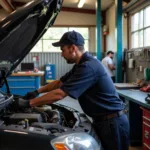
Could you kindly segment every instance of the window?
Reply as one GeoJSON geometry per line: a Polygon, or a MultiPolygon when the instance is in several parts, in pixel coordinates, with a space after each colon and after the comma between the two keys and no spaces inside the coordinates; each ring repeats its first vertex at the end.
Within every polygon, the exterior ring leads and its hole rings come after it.
{"type": "Polygon", "coordinates": [[[77,27],[79,28],[71,27],[52,27],[47,30],[47,31],[43,36],[33,48],[31,51],[32,52],[61,52],[59,47],[56,47],[52,46],[52,43],[60,40],[61,37],[65,32],[74,30],[75,31],[76,31],[82,34],[85,40],[85,50],[88,50],[89,46],[89,29],[86,27],[82,28],[84,27],[77,27]]]}
{"type": "Polygon", "coordinates": [[[150,46],[150,21],[149,17],[150,11],[150,6],[146,7],[145,9],[141,10],[133,15],[131,19],[131,38],[132,42],[131,47],[134,48],[141,48],[150,46]]]}

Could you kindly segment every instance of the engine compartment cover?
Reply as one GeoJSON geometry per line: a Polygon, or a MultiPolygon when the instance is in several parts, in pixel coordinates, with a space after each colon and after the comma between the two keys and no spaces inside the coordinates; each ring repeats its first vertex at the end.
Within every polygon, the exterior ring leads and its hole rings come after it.
{"type": "Polygon", "coordinates": [[[14,113],[16,114],[12,114],[9,118],[9,123],[12,124],[17,124],[22,121],[27,120],[28,120],[28,123],[31,124],[34,122],[42,122],[43,120],[41,115],[39,114],[34,114],[20,113],[14,113]]]}

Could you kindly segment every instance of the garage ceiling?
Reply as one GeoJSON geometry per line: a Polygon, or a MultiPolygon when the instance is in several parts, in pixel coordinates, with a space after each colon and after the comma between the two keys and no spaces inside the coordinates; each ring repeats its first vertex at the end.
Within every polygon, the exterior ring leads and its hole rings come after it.
{"type": "MultiPolygon", "coordinates": [[[[97,0],[85,0],[85,3],[82,8],[77,8],[78,2],[80,0],[64,0],[63,5],[64,10],[68,10],[68,9],[65,8],[68,8],[69,8],[69,10],[69,11],[73,11],[70,8],[71,8],[75,9],[76,11],[77,12],[81,12],[83,10],[91,11],[95,11],[96,9],[96,4],[97,0]]],[[[16,8],[22,6],[28,2],[33,1],[31,0],[0,0],[0,5],[3,7],[0,7],[0,8],[4,8],[7,12],[11,12],[16,8]]],[[[115,2],[115,0],[101,0],[101,4],[102,2],[101,7],[102,11],[104,11],[111,7],[115,2]]],[[[128,2],[132,0],[123,0],[124,2],[128,2]]]]}
{"type": "MultiPolygon", "coordinates": [[[[98,0],[85,0],[85,3],[82,9],[93,9],[93,11],[96,7],[96,1],[98,0]]],[[[64,0],[63,5],[63,7],[76,8],[77,8],[78,0],[64,0]]],[[[113,2],[114,4],[114,0],[102,0],[102,10],[104,10],[111,6],[112,4],[113,2]]],[[[33,0],[10,0],[13,2],[11,3],[20,2],[17,4],[26,3],[31,1],[33,0]]]]}
{"type": "MultiPolygon", "coordinates": [[[[96,1],[98,0],[85,0],[85,5],[84,3],[83,9],[95,9],[96,7],[96,1]]],[[[63,5],[64,7],[68,7],[77,8],[78,0],[64,0],[64,4],[63,5]]],[[[110,8],[110,4],[111,6],[113,2],[114,4],[114,0],[102,0],[102,7],[101,5],[102,9],[103,10],[104,10],[108,8],[109,6],[110,8]]]]}

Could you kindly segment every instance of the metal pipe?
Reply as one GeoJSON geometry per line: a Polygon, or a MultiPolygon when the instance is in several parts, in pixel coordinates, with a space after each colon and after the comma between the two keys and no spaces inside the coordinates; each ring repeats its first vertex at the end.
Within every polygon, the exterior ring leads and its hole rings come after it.
{"type": "Polygon", "coordinates": [[[97,0],[97,5],[96,16],[97,20],[96,18],[97,33],[97,57],[100,61],[101,60],[102,50],[102,34],[101,27],[102,23],[101,10],[101,0],[97,0]]]}
{"type": "Polygon", "coordinates": [[[117,35],[116,33],[117,39],[116,37],[117,41],[116,45],[117,49],[117,60],[116,75],[116,82],[118,83],[122,82],[122,56],[123,50],[122,46],[123,48],[122,43],[123,43],[122,40],[122,0],[116,0],[115,4],[116,6],[116,21],[117,35]]]}
{"type": "Polygon", "coordinates": [[[133,0],[127,4],[123,9],[123,11],[125,11],[137,2],[140,0],[133,0]]]}

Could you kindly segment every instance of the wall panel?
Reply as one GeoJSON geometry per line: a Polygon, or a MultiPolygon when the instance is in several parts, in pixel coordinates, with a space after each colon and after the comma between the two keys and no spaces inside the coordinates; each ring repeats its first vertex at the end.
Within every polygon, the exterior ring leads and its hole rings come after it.
{"type": "MultiPolygon", "coordinates": [[[[52,63],[50,64],[55,64],[56,66],[56,79],[58,79],[72,68],[73,65],[71,64],[67,64],[63,57],[61,57],[61,53],[57,53],[59,52],[55,53],[30,53],[26,56],[22,62],[26,63],[33,62],[33,56],[38,56],[39,60],[39,69],[43,71],[45,70],[45,64],[52,63]]],[[[43,75],[41,82],[42,86],[44,83],[44,77],[43,75]]],[[[21,65],[20,65],[15,69],[17,70],[21,70],[21,65]]],[[[95,55],[95,53],[90,53],[93,55],[95,55]]]]}

